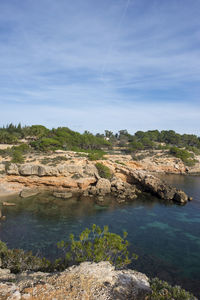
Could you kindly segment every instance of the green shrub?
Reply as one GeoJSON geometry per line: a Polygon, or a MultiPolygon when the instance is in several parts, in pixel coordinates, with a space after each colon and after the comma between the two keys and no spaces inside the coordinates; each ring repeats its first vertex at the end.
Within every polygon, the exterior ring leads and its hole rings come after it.
{"type": "Polygon", "coordinates": [[[12,158],[11,162],[14,163],[23,163],[24,162],[24,158],[21,151],[19,150],[14,150],[12,153],[12,158]]]}
{"type": "Polygon", "coordinates": [[[195,296],[181,288],[180,286],[175,286],[173,287],[166,282],[164,281],[159,280],[158,278],[155,278],[151,280],[150,285],[152,290],[152,294],[146,299],[151,300],[193,300],[197,299],[195,296]]]}
{"type": "Polygon", "coordinates": [[[194,154],[187,151],[188,150],[181,149],[177,147],[171,147],[169,153],[174,156],[181,159],[186,165],[191,166],[195,165],[196,161],[197,162],[194,158],[194,154]]]}
{"type": "Polygon", "coordinates": [[[44,258],[40,258],[36,256],[33,256],[31,251],[29,252],[25,252],[24,250],[20,249],[8,249],[6,245],[6,244],[1,241],[0,242],[0,258],[1,268],[6,268],[11,270],[11,272],[16,273],[29,270],[34,271],[49,271],[53,268],[50,262],[44,258]]]}
{"type": "Polygon", "coordinates": [[[112,174],[110,169],[106,166],[101,163],[96,163],[95,165],[98,171],[100,177],[108,179],[111,179],[112,178],[112,174]]]}
{"type": "Polygon", "coordinates": [[[104,156],[105,154],[106,153],[100,150],[93,150],[95,151],[90,151],[88,155],[88,159],[92,161],[98,160],[102,160],[105,159],[104,156]]]}
{"type": "MultiPolygon", "coordinates": [[[[124,232],[123,237],[114,233],[110,233],[108,230],[108,226],[104,226],[104,230],[94,224],[91,229],[86,228],[80,235],[77,241],[72,233],[70,236],[70,241],[66,242],[62,241],[57,244],[58,248],[64,250],[65,256],[62,262],[63,266],[73,265],[79,263],[86,261],[98,262],[103,261],[108,261],[114,265],[118,268],[122,268],[126,266],[131,263],[131,259],[129,257],[129,253],[127,249],[129,244],[126,238],[128,233],[124,232]]],[[[137,260],[137,256],[134,252],[131,256],[137,260]]],[[[57,263],[61,263],[61,261],[57,261],[57,263]]]]}

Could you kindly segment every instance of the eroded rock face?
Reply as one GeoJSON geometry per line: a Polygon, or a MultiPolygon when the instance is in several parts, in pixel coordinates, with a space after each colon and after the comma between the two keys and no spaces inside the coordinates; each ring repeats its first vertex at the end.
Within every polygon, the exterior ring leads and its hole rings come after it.
{"type": "Polygon", "coordinates": [[[7,170],[7,174],[10,175],[19,175],[18,166],[16,164],[12,163],[11,163],[7,170]]]}
{"type": "Polygon", "coordinates": [[[92,177],[87,177],[85,178],[81,178],[77,180],[78,187],[82,190],[84,190],[89,187],[89,186],[97,181],[96,178],[92,177]]]}
{"type": "MultiPolygon", "coordinates": [[[[7,177],[8,181],[17,182],[32,187],[35,185],[40,186],[53,186],[57,188],[77,188],[80,192],[84,190],[84,194],[102,196],[111,193],[121,202],[128,200],[132,200],[136,198],[139,191],[144,191],[155,195],[162,199],[176,201],[174,202],[185,203],[188,201],[188,196],[182,191],[168,185],[157,177],[152,175],[147,171],[135,169],[124,164],[116,163],[112,161],[106,161],[106,165],[111,169],[114,176],[110,183],[109,179],[100,178],[94,163],[88,162],[78,161],[77,164],[73,163],[67,164],[69,163],[60,164],[55,167],[51,166],[32,164],[25,164],[21,165],[11,164],[7,171],[8,176],[7,177]]],[[[133,163],[130,160],[129,163],[133,163]]]]}
{"type": "Polygon", "coordinates": [[[9,272],[5,272],[1,277],[1,268],[0,271],[0,280],[3,275],[4,281],[0,286],[0,300],[4,297],[12,297],[14,294],[19,296],[19,299],[25,299],[28,295],[32,296],[31,299],[44,299],[48,300],[57,299],[63,299],[78,300],[82,299],[95,300],[121,300],[119,299],[145,300],[145,298],[151,291],[148,278],[146,275],[132,270],[122,270],[118,271],[108,262],[93,263],[85,262],[78,266],[74,266],[68,269],[63,272],[51,274],[43,273],[39,272],[35,273],[31,273],[25,272],[21,274],[12,276],[9,272]],[[9,278],[15,281],[15,284],[6,282],[6,278],[9,278]]]}
{"type": "Polygon", "coordinates": [[[84,169],[84,174],[95,177],[98,179],[101,177],[99,176],[97,168],[92,164],[90,163],[91,164],[87,164],[84,169]]]}
{"type": "Polygon", "coordinates": [[[19,170],[19,174],[24,176],[37,175],[38,177],[38,172],[39,166],[37,165],[25,164],[20,166],[18,172],[19,170]]]}
{"type": "Polygon", "coordinates": [[[160,198],[166,200],[170,200],[175,201],[181,203],[185,203],[188,201],[188,197],[185,192],[182,191],[175,188],[167,184],[163,181],[161,180],[157,177],[152,175],[145,171],[137,170],[131,170],[123,169],[123,173],[124,172],[131,178],[132,182],[132,184],[134,183],[140,186],[143,190],[152,193],[150,194],[154,194],[160,198]]]}
{"type": "Polygon", "coordinates": [[[111,192],[111,184],[109,180],[108,179],[100,178],[97,183],[96,186],[96,187],[98,194],[105,195],[103,194],[107,194],[111,192]]]}

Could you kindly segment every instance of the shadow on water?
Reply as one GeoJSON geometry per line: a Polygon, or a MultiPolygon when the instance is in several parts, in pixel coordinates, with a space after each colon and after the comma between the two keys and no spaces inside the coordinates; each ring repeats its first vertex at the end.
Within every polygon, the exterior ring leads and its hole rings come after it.
{"type": "Polygon", "coordinates": [[[34,253],[39,253],[51,259],[55,258],[59,254],[55,244],[62,239],[67,240],[70,233],[74,233],[77,237],[85,227],[89,227],[94,223],[101,226],[105,225],[109,226],[110,231],[120,234],[125,230],[128,232],[128,239],[130,243],[130,250],[137,253],[139,257],[138,261],[134,261],[130,267],[143,272],[152,277],[157,276],[174,284],[178,284],[198,295],[200,291],[200,197],[200,177],[168,175],[163,178],[168,182],[184,190],[195,199],[186,205],[181,206],[161,201],[154,197],[143,195],[138,199],[131,203],[118,204],[114,198],[106,197],[104,203],[97,203],[94,199],[88,198],[73,198],[65,200],[56,198],[48,194],[39,195],[24,199],[14,199],[16,206],[3,208],[3,214],[6,215],[6,220],[0,224],[0,239],[6,242],[10,248],[15,247],[27,250],[33,250],[34,253]]]}

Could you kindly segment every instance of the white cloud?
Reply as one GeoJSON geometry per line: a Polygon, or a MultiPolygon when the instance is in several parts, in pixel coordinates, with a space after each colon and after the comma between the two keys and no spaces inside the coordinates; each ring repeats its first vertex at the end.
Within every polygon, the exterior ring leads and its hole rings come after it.
{"type": "MultiPolygon", "coordinates": [[[[199,13],[200,5],[198,0],[184,1],[160,1],[130,0],[128,9],[124,18],[123,17],[127,2],[123,0],[112,1],[95,1],[89,0],[63,1],[43,0],[39,2],[22,0],[17,2],[1,1],[0,6],[0,101],[2,108],[0,115],[1,121],[9,123],[11,115],[11,109],[15,108],[12,113],[13,120],[19,120],[19,114],[22,122],[30,121],[27,116],[31,117],[32,123],[43,122],[36,113],[32,116],[28,112],[43,107],[43,112],[47,110],[50,117],[52,107],[61,114],[70,110],[70,124],[76,124],[76,115],[79,115],[79,123],[91,130],[94,128],[102,130],[102,119],[98,120],[100,106],[103,114],[105,120],[110,118],[106,111],[111,111],[110,127],[117,126],[118,129],[126,127],[134,130],[137,124],[143,129],[146,125],[146,119],[150,127],[155,127],[157,117],[159,126],[167,128],[182,128],[195,131],[198,126],[198,113],[193,114],[195,110],[200,111],[199,95],[200,91],[199,81],[200,77],[199,44],[200,28],[199,13]],[[186,105],[187,107],[188,128],[185,121],[180,125],[181,116],[180,111],[186,105]],[[132,122],[129,108],[129,104],[134,116],[132,122]],[[169,112],[161,118],[159,114],[169,112]],[[87,112],[79,113],[86,108],[87,112]],[[190,100],[192,106],[186,103],[190,100]],[[98,116],[92,120],[92,115],[98,116]],[[16,107],[17,102],[21,111],[16,107]],[[165,110],[161,109],[164,104],[165,110]]],[[[59,121],[64,122],[65,119],[53,114],[51,118],[43,120],[51,127],[51,121],[59,126],[59,121]]]]}

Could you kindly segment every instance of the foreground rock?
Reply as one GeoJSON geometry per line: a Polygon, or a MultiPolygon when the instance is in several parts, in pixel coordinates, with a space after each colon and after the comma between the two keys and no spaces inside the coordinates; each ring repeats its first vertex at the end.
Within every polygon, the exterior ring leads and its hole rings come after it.
{"type": "Polygon", "coordinates": [[[140,300],[144,300],[151,291],[147,275],[131,270],[124,270],[116,271],[112,265],[108,262],[93,263],[85,262],[80,265],[71,267],[63,272],[52,274],[38,272],[36,273],[31,273],[25,272],[19,275],[10,274],[8,270],[0,270],[0,299],[40,299],[49,300],[55,299],[60,300],[64,299],[75,300],[85,299],[90,300],[120,300],[125,299],[140,300]]]}

